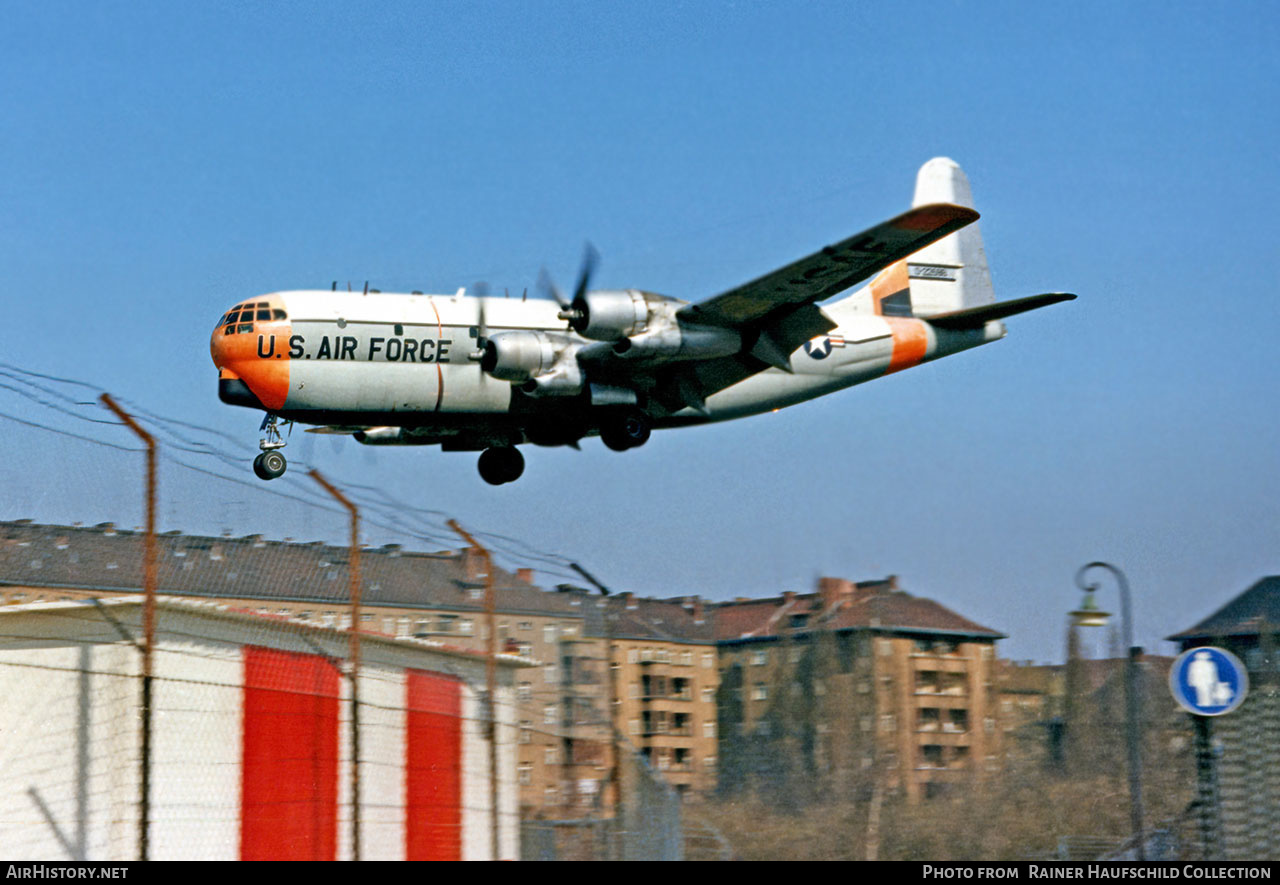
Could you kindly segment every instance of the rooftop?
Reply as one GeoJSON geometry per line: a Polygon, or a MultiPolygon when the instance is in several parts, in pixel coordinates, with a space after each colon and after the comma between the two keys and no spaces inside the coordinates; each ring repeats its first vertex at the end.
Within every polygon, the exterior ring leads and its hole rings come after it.
{"type": "Polygon", "coordinates": [[[1280,631],[1280,576],[1270,576],[1261,579],[1245,591],[1212,614],[1189,629],[1167,637],[1171,641],[1181,641],[1233,636],[1257,636],[1269,625],[1267,632],[1280,631]]]}

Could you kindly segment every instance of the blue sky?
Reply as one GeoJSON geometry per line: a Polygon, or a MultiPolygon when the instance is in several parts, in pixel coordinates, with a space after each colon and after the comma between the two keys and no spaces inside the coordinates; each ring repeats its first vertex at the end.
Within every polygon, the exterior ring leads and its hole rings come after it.
{"type": "MultiPolygon", "coordinates": [[[[618,589],[722,598],[809,589],[818,573],[868,579],[897,572],[906,588],[1010,634],[1004,653],[1043,660],[1061,657],[1063,613],[1079,600],[1071,579],[1081,562],[1107,558],[1130,575],[1141,644],[1191,625],[1280,563],[1275,270],[1279,14],[1273,4],[768,3],[492,3],[344,4],[7,3],[0,85],[0,263],[8,290],[0,362],[98,385],[154,412],[231,433],[244,448],[243,486],[167,466],[164,528],[342,537],[329,520],[254,487],[248,472],[259,416],[219,404],[206,339],[215,319],[233,302],[266,291],[345,284],[445,292],[483,279],[498,291],[532,286],[542,265],[567,285],[586,238],[600,250],[599,286],[638,286],[693,300],[710,296],[905,209],[918,165],[939,154],[961,162],[973,184],[998,297],[1073,290],[1080,300],[1012,320],[1006,341],[758,419],[657,435],[644,449],[617,455],[592,440],[579,451],[531,449],[525,479],[494,490],[477,478],[472,455],[295,438],[284,489],[311,494],[297,464],[312,462],[337,481],[393,489],[404,501],[581,561],[618,589]]],[[[8,421],[2,517],[128,522],[136,508],[127,459],[8,421]]],[[[1,389],[0,413],[126,440],[1,389]]]]}

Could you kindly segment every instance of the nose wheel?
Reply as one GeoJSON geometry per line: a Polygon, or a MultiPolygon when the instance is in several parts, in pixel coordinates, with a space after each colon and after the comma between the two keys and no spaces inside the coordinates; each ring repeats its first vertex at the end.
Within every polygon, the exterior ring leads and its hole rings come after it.
{"type": "Polygon", "coordinates": [[[272,480],[284,474],[287,468],[287,462],[285,456],[279,451],[273,450],[260,453],[253,461],[253,468],[256,475],[263,480],[272,480]]]}
{"type": "Polygon", "coordinates": [[[478,463],[478,469],[482,478],[491,485],[499,485],[514,481],[523,474],[525,463],[523,455],[514,447],[494,447],[485,450],[480,456],[478,463]]]}
{"type": "MultiPolygon", "coordinates": [[[[284,474],[287,468],[287,460],[280,450],[287,444],[279,429],[280,419],[274,414],[268,413],[259,429],[264,434],[259,444],[261,452],[253,461],[253,470],[260,479],[271,480],[279,477],[284,474]]],[[[285,422],[291,433],[292,421],[285,422]]]]}

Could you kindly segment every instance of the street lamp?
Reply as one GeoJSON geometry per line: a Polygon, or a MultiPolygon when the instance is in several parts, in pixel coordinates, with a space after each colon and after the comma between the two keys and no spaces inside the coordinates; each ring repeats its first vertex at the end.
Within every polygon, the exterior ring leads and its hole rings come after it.
{"type": "Polygon", "coordinates": [[[1140,717],[1138,688],[1139,670],[1138,663],[1143,649],[1134,645],[1130,593],[1127,579],[1122,571],[1109,563],[1095,561],[1082,566],[1076,574],[1076,585],[1087,594],[1080,608],[1070,613],[1076,626],[1103,626],[1110,614],[1098,609],[1094,596],[1099,584],[1086,582],[1085,573],[1095,569],[1105,569],[1115,577],[1121,593],[1122,628],[1128,653],[1125,672],[1126,727],[1131,805],[1131,820],[1138,860],[1146,860],[1145,853],[1141,783],[1140,717]]]}

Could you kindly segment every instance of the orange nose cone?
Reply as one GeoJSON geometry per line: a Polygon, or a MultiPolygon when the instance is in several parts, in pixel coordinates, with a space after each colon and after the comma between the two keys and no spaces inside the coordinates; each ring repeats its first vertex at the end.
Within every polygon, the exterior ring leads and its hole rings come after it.
{"type": "Polygon", "coordinates": [[[288,341],[290,336],[290,325],[278,296],[264,296],[259,300],[243,303],[234,307],[220,319],[210,338],[210,356],[219,371],[219,396],[225,402],[276,411],[283,408],[288,391],[289,377],[288,341]]]}

